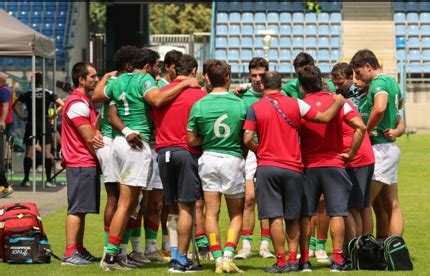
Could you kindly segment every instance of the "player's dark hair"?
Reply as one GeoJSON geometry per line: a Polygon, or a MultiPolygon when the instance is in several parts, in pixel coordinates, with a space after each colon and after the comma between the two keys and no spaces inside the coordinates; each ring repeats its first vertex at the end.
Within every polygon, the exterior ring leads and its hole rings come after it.
{"type": "Polygon", "coordinates": [[[374,69],[380,69],[381,67],[377,58],[375,54],[370,50],[366,49],[362,49],[355,53],[350,62],[350,64],[353,68],[357,68],[362,67],[367,63],[374,69]]]}
{"type": "Polygon", "coordinates": [[[132,71],[132,68],[126,68],[131,65],[132,65],[134,60],[138,57],[139,52],[138,48],[134,46],[126,45],[117,50],[113,58],[113,64],[114,70],[121,71],[121,72],[132,71]]]}
{"type": "Polygon", "coordinates": [[[269,64],[267,60],[261,57],[254,57],[249,63],[249,64],[248,68],[250,72],[252,69],[261,68],[259,67],[265,68],[266,71],[270,70],[269,69],[269,64]]]}
{"type": "Polygon", "coordinates": [[[36,72],[35,75],[35,83],[36,87],[42,87],[43,83],[43,76],[41,72],[36,72]]]}
{"type": "Polygon", "coordinates": [[[337,63],[332,69],[331,74],[333,77],[338,78],[341,76],[343,76],[348,79],[352,77],[353,75],[353,70],[351,65],[345,62],[340,62],[342,63],[337,63]]]}
{"type": "Polygon", "coordinates": [[[208,69],[209,65],[215,62],[217,60],[213,59],[209,59],[205,61],[202,68],[202,74],[205,75],[207,74],[208,69]]]}
{"type": "Polygon", "coordinates": [[[171,50],[166,53],[164,59],[164,64],[168,66],[170,66],[173,64],[177,66],[177,64],[179,60],[183,55],[183,53],[179,51],[175,50],[171,50]]]}
{"type": "Polygon", "coordinates": [[[307,66],[308,65],[314,65],[315,63],[314,59],[313,58],[311,55],[305,52],[300,52],[295,58],[293,62],[293,64],[294,68],[307,66]]]}
{"type": "Polygon", "coordinates": [[[212,87],[222,87],[226,85],[227,79],[231,74],[230,65],[228,65],[225,61],[215,60],[211,63],[210,63],[207,69],[207,74],[210,81],[212,87]]]}
{"type": "Polygon", "coordinates": [[[75,64],[72,69],[72,81],[75,88],[79,87],[79,78],[81,77],[85,79],[87,78],[88,72],[87,67],[89,66],[95,68],[95,67],[92,63],[84,62],[79,62],[75,64]]]}
{"type": "Polygon", "coordinates": [[[310,93],[314,92],[318,92],[322,90],[322,78],[320,69],[317,66],[313,65],[307,65],[299,72],[298,73],[298,78],[301,85],[305,92],[310,93]]]}
{"type": "Polygon", "coordinates": [[[279,89],[282,85],[282,78],[280,74],[278,72],[274,71],[269,71],[265,73],[262,79],[262,83],[264,87],[264,89],[271,90],[279,89]]]}
{"type": "Polygon", "coordinates": [[[176,70],[176,74],[179,76],[189,76],[192,72],[193,68],[194,69],[195,67],[197,72],[198,65],[197,61],[193,56],[186,54],[184,54],[179,60],[177,64],[176,70]]]}
{"type": "Polygon", "coordinates": [[[160,57],[160,55],[155,51],[151,49],[147,48],[143,48],[138,51],[139,52],[136,59],[133,62],[133,67],[137,69],[143,69],[147,64],[151,66],[155,65],[155,64],[160,57]]]}

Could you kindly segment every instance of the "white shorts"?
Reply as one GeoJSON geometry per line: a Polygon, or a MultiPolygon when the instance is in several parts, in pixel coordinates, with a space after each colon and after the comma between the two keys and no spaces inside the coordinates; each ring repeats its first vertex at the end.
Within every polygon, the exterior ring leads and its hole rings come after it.
{"type": "Polygon", "coordinates": [[[103,136],[103,141],[105,145],[104,147],[96,150],[96,155],[98,159],[102,172],[104,180],[104,183],[112,183],[119,182],[119,176],[117,163],[115,158],[113,158],[113,149],[112,145],[113,139],[109,137],[103,136]]]}
{"type": "Polygon", "coordinates": [[[373,180],[381,182],[388,185],[397,183],[397,177],[398,169],[400,158],[400,150],[395,143],[387,143],[383,144],[377,144],[373,145],[373,149],[375,157],[375,167],[373,176],[373,180]]]}
{"type": "Polygon", "coordinates": [[[198,161],[199,167],[199,175],[201,179],[203,192],[219,192],[228,196],[233,196],[246,193],[245,192],[244,165],[245,163],[243,159],[227,154],[208,152],[204,152],[198,161]]]}
{"type": "Polygon", "coordinates": [[[248,154],[245,163],[245,174],[246,180],[250,180],[254,181],[256,171],[257,167],[257,161],[255,153],[251,151],[248,151],[248,154]]]}
{"type": "Polygon", "coordinates": [[[159,171],[157,159],[158,158],[158,154],[152,149],[152,171],[151,180],[150,180],[148,185],[145,189],[145,190],[150,191],[154,189],[158,189],[162,191],[163,187],[160,176],[159,171]]]}
{"type": "Polygon", "coordinates": [[[124,136],[116,136],[113,141],[113,157],[115,158],[118,165],[119,177],[119,182],[124,185],[140,187],[145,188],[148,184],[151,176],[152,168],[152,161],[151,150],[149,144],[143,141],[143,148],[140,150],[132,149],[124,136]]]}

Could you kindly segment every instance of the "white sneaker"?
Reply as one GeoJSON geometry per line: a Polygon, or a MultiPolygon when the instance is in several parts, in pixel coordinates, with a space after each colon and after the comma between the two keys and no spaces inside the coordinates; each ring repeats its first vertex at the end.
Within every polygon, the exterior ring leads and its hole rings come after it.
{"type": "Polygon", "coordinates": [[[234,257],[234,259],[247,259],[251,257],[252,255],[252,253],[250,249],[245,249],[243,248],[238,251],[238,252],[234,257]]]}
{"type": "Polygon", "coordinates": [[[315,251],[313,250],[309,250],[309,257],[314,257],[315,255],[315,251]]]}
{"type": "Polygon", "coordinates": [[[46,181],[45,183],[45,187],[50,188],[54,188],[58,186],[56,184],[49,181],[46,181]]]}
{"type": "Polygon", "coordinates": [[[268,248],[260,248],[259,255],[264,258],[266,259],[267,258],[276,258],[275,255],[274,255],[270,252],[268,248]]]}
{"type": "Polygon", "coordinates": [[[145,252],[144,256],[152,262],[166,262],[166,260],[164,256],[158,251],[153,251],[155,252],[145,252]]]}
{"type": "Polygon", "coordinates": [[[317,262],[322,263],[330,263],[330,260],[328,256],[326,251],[321,249],[319,250],[315,250],[315,254],[317,261],[317,262]]]}

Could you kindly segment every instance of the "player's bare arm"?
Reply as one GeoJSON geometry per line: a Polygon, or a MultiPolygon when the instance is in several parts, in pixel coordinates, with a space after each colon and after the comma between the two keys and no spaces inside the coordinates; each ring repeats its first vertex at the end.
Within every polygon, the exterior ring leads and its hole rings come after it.
{"type": "Polygon", "coordinates": [[[18,118],[24,121],[27,121],[28,117],[27,116],[23,116],[21,112],[21,110],[22,102],[17,99],[13,104],[13,109],[16,114],[18,118]]]}
{"type": "Polygon", "coordinates": [[[254,133],[256,132],[249,130],[245,130],[243,137],[243,141],[247,148],[255,153],[257,153],[258,148],[258,144],[255,143],[254,138],[254,133]]]}
{"type": "Polygon", "coordinates": [[[336,115],[341,107],[344,105],[345,101],[344,97],[342,95],[338,94],[334,96],[334,102],[328,109],[323,112],[318,112],[314,119],[314,122],[319,123],[327,123],[331,121],[336,115]]]}
{"type": "Polygon", "coordinates": [[[113,128],[120,132],[125,136],[127,141],[132,148],[137,149],[141,149],[143,146],[143,142],[142,142],[140,133],[129,128],[125,126],[121,119],[118,115],[117,109],[115,104],[110,104],[108,112],[108,122],[111,124],[113,128]]]}
{"type": "Polygon", "coordinates": [[[199,134],[194,132],[188,131],[187,133],[187,137],[188,145],[191,147],[196,147],[200,145],[201,145],[201,138],[199,134]]]}
{"type": "Polygon", "coordinates": [[[89,149],[94,153],[95,153],[93,145],[93,139],[95,135],[95,128],[89,124],[83,124],[78,127],[77,130],[80,136],[85,142],[88,148],[89,149]]]}
{"type": "Polygon", "coordinates": [[[369,134],[371,134],[375,126],[379,124],[381,121],[388,104],[388,93],[384,91],[382,91],[375,95],[373,108],[369,116],[369,119],[367,125],[367,130],[369,134]]]}
{"type": "Polygon", "coordinates": [[[348,162],[352,160],[355,156],[363,141],[365,135],[366,127],[366,126],[362,120],[359,116],[357,116],[345,122],[351,127],[354,128],[354,133],[350,149],[348,152],[342,153],[340,154],[346,162],[348,162]]]}
{"type": "Polygon", "coordinates": [[[64,102],[61,98],[57,98],[56,102],[55,100],[56,107],[57,105],[56,114],[58,114],[62,113],[63,109],[65,103],[64,102]]]}
{"type": "Polygon", "coordinates": [[[397,117],[397,125],[395,129],[385,129],[384,131],[384,135],[386,139],[393,141],[398,137],[402,136],[404,133],[406,128],[404,122],[399,114],[397,117]]]}
{"type": "Polygon", "coordinates": [[[108,99],[104,93],[104,90],[106,86],[107,82],[109,78],[117,75],[117,71],[111,71],[113,72],[106,73],[98,83],[95,89],[94,90],[92,97],[92,101],[95,103],[103,102],[107,100],[109,100],[108,99]]]}
{"type": "Polygon", "coordinates": [[[159,89],[157,88],[150,89],[144,96],[145,100],[151,105],[155,107],[159,108],[170,103],[185,89],[189,87],[200,87],[199,80],[196,78],[188,78],[183,81],[179,84],[169,89],[165,90],[161,93],[159,89]]]}

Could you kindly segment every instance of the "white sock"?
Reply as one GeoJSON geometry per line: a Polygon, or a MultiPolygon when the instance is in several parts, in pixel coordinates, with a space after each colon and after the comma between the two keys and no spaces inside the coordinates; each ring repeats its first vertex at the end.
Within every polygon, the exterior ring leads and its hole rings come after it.
{"type": "Polygon", "coordinates": [[[268,249],[269,247],[269,241],[267,240],[262,240],[261,242],[260,249],[268,249]]]}
{"type": "Polygon", "coordinates": [[[167,251],[170,251],[170,240],[168,235],[162,235],[162,248],[167,251]]]}
{"type": "Polygon", "coordinates": [[[153,239],[149,239],[145,240],[145,253],[149,253],[156,252],[157,250],[157,241],[153,239]]]}
{"type": "Polygon", "coordinates": [[[223,261],[223,257],[219,257],[215,259],[215,263],[216,267],[217,267],[221,266],[223,261]]]}
{"type": "Polygon", "coordinates": [[[131,236],[130,239],[131,244],[132,246],[132,250],[136,252],[140,253],[142,252],[141,245],[141,237],[135,237],[131,236]]]}
{"type": "Polygon", "coordinates": [[[226,262],[231,262],[233,258],[233,252],[225,250],[223,256],[223,261],[226,262]]]}
{"type": "Polygon", "coordinates": [[[244,239],[242,242],[242,248],[245,250],[247,250],[251,251],[251,242],[248,240],[244,239]]]}
{"type": "Polygon", "coordinates": [[[119,255],[122,256],[127,256],[128,244],[120,244],[119,249],[120,249],[119,251],[119,255]]]}

